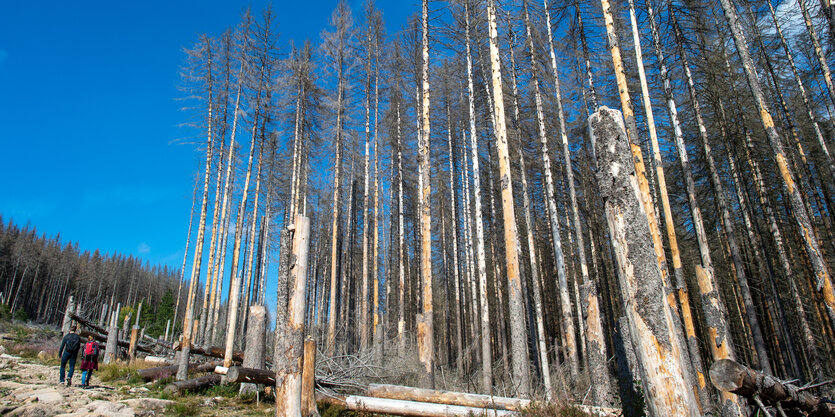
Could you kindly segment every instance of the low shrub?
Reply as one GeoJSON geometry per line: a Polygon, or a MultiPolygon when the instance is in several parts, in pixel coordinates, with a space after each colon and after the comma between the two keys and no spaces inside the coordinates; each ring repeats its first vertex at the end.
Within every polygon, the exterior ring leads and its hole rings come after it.
{"type": "Polygon", "coordinates": [[[167,411],[175,416],[180,417],[196,416],[200,414],[200,406],[196,402],[190,401],[179,401],[173,403],[167,407],[167,411]]]}

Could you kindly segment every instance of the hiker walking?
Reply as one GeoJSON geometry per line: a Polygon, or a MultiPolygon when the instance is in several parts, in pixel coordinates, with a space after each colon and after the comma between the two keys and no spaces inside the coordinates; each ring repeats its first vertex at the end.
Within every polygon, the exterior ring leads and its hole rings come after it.
{"type": "Polygon", "coordinates": [[[83,389],[89,387],[89,383],[92,376],[93,371],[98,369],[99,344],[94,339],[92,335],[90,335],[84,347],[82,357],[82,361],[80,369],[82,370],[82,378],[81,385],[83,389]]]}
{"type": "Polygon", "coordinates": [[[79,351],[81,341],[79,335],[76,334],[77,326],[72,326],[69,333],[63,338],[59,351],[59,357],[61,361],[59,376],[59,381],[63,384],[65,380],[65,366],[69,363],[69,369],[67,374],[66,383],[67,386],[71,386],[71,382],[74,371],[76,359],[79,351]]]}

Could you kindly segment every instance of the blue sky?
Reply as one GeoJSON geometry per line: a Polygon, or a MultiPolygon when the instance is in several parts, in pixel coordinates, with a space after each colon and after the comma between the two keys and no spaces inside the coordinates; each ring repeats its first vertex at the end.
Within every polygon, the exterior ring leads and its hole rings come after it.
{"type": "MultiPolygon", "coordinates": [[[[108,2],[94,0],[79,2],[5,2],[0,17],[0,172],[3,184],[0,194],[0,213],[5,221],[12,219],[20,225],[30,222],[42,233],[79,243],[82,249],[133,254],[151,262],[181,268],[194,176],[201,158],[190,138],[195,133],[179,126],[188,116],[179,110],[178,71],[183,59],[182,47],[190,46],[202,31],[213,35],[238,22],[241,11],[250,4],[258,13],[268,2],[180,1],[108,2]]],[[[298,2],[274,2],[283,44],[294,38],[297,43],[307,38],[317,41],[337,1],[308,1],[298,2]]],[[[415,3],[399,2],[379,2],[390,29],[406,22],[406,16],[419,9],[415,3]]],[[[350,0],[357,17],[362,2],[350,0]]]]}

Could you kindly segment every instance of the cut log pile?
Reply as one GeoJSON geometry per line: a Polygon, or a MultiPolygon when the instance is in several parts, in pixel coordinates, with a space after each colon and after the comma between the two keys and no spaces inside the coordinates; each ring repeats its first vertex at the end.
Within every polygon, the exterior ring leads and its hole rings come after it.
{"type": "MultiPolygon", "coordinates": [[[[142,369],[137,371],[137,374],[146,381],[151,381],[165,378],[173,376],[177,370],[177,365],[171,365],[169,366],[164,366],[142,369]]],[[[216,362],[196,363],[189,364],[189,371],[194,372],[211,372],[219,365],[223,362],[214,361],[216,362]]]]}

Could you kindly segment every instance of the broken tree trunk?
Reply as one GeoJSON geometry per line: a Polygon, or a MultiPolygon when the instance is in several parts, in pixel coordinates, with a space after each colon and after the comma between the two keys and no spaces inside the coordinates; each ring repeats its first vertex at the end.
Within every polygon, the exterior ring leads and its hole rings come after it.
{"type": "Polygon", "coordinates": [[[675,316],[665,298],[667,292],[663,286],[662,267],[656,257],[647,213],[640,199],[641,194],[621,113],[602,106],[589,120],[590,130],[595,142],[598,169],[597,178],[601,196],[604,200],[607,221],[617,262],[619,282],[623,296],[624,308],[638,361],[647,404],[651,415],[699,416],[699,408],[686,377],[685,353],[675,333],[675,316]]]}
{"type": "Polygon", "coordinates": [[[768,405],[779,405],[784,409],[798,409],[806,413],[810,416],[827,417],[835,417],[835,404],[812,394],[800,387],[784,383],[776,378],[748,368],[731,360],[716,361],[711,367],[709,373],[711,381],[716,388],[723,391],[727,391],[750,399],[759,397],[762,402],[768,405]]]}
{"type": "Polygon", "coordinates": [[[289,267],[291,278],[289,282],[287,324],[276,322],[276,327],[285,326],[284,340],[277,340],[276,344],[275,355],[276,416],[299,416],[301,412],[301,397],[304,326],[304,316],[305,312],[307,267],[309,242],[310,222],[308,218],[297,214],[295,221],[295,229],[293,239],[292,251],[289,260],[289,267]]]}
{"type": "Polygon", "coordinates": [[[134,325],[131,330],[129,343],[128,350],[128,356],[131,361],[135,359],[138,339],[139,337],[139,332],[140,328],[138,326],[134,325]]]}
{"type": "Polygon", "coordinates": [[[67,335],[71,328],[71,324],[72,320],[71,318],[72,312],[74,308],[73,296],[69,296],[62,324],[62,334],[67,335]]]}
{"type": "Polygon", "coordinates": [[[226,380],[230,383],[239,383],[237,382],[253,385],[257,384],[270,385],[274,385],[276,381],[274,372],[267,370],[243,367],[241,366],[231,366],[226,372],[226,380]]]}
{"type": "Polygon", "coordinates": [[[97,325],[91,321],[84,318],[74,313],[70,312],[68,317],[70,318],[78,323],[95,331],[101,334],[105,334],[109,331],[105,327],[97,325]]]}
{"type": "MultiPolygon", "coordinates": [[[[137,370],[137,375],[147,382],[165,378],[172,376],[177,372],[178,365],[172,365],[168,366],[165,366],[149,368],[137,370]]],[[[189,372],[209,372],[213,370],[218,366],[222,364],[222,361],[212,361],[214,362],[198,363],[190,363],[188,368],[189,372]]]]}
{"type": "Polygon", "coordinates": [[[118,341],[117,338],[118,331],[117,326],[111,325],[107,334],[106,341],[105,351],[104,364],[108,364],[116,361],[116,353],[118,341]]]}
{"type": "Polygon", "coordinates": [[[164,392],[171,394],[180,394],[189,391],[196,391],[208,388],[212,386],[220,384],[222,376],[217,374],[211,374],[203,376],[197,378],[174,382],[169,384],[165,387],[164,392]]]}
{"type": "MultiPolygon", "coordinates": [[[[261,369],[265,369],[265,358],[266,318],[266,307],[259,305],[254,305],[249,308],[249,316],[248,325],[246,333],[246,341],[244,359],[242,365],[248,368],[261,369]]],[[[252,384],[241,384],[240,393],[254,392],[259,388],[252,384]]]]}

